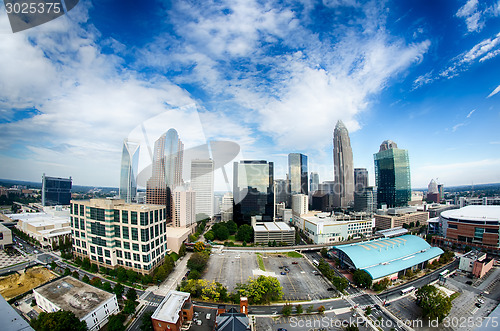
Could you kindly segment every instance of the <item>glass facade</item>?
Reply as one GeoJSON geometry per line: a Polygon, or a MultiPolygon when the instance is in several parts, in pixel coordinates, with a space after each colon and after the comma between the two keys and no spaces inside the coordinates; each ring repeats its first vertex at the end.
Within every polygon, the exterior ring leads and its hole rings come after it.
{"type": "Polygon", "coordinates": [[[42,180],[42,206],[66,205],[70,205],[71,195],[72,181],[71,177],[67,179],[66,178],[50,177],[44,175],[43,173],[42,180]]]}
{"type": "Polygon", "coordinates": [[[119,194],[120,198],[124,200],[128,203],[135,202],[136,198],[137,188],[136,179],[138,167],[140,145],[137,143],[131,142],[127,140],[124,140],[123,146],[121,166],[120,181],[119,194]]]}
{"type": "Polygon", "coordinates": [[[383,203],[390,207],[406,206],[411,199],[411,189],[410,174],[409,159],[407,150],[395,148],[382,150],[375,154],[374,155],[377,192],[377,204],[379,208],[383,203]]]}
{"type": "Polygon", "coordinates": [[[274,207],[273,181],[273,163],[265,161],[242,161],[234,163],[233,182],[233,194],[235,206],[234,211],[234,217],[236,222],[249,222],[251,216],[262,215],[264,220],[272,220],[274,207]]]}
{"type": "Polygon", "coordinates": [[[290,180],[290,190],[291,194],[308,194],[308,177],[307,156],[299,153],[290,153],[288,156],[289,178],[290,180]]]}

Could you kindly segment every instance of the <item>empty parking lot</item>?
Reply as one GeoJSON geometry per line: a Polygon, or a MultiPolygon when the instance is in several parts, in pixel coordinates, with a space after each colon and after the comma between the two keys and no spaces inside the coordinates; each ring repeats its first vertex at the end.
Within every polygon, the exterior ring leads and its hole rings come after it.
{"type": "Polygon", "coordinates": [[[316,268],[309,263],[305,258],[291,258],[281,254],[270,254],[262,253],[260,254],[264,263],[265,271],[259,270],[258,255],[253,252],[240,252],[222,251],[224,252],[212,254],[210,258],[207,270],[203,278],[207,280],[216,281],[228,287],[228,291],[233,291],[238,283],[243,283],[247,281],[249,277],[257,277],[262,274],[275,277],[278,279],[283,289],[284,294],[283,299],[291,301],[324,299],[332,296],[334,292],[327,290],[332,286],[326,282],[322,276],[315,274],[316,268]],[[290,270],[285,272],[285,266],[290,270]],[[283,276],[281,272],[285,273],[283,276]]]}

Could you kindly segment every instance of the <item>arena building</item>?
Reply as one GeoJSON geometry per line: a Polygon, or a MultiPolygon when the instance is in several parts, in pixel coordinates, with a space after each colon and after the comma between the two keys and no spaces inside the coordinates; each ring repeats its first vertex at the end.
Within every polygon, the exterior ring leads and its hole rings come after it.
{"type": "Polygon", "coordinates": [[[405,274],[407,270],[426,267],[426,265],[439,257],[444,251],[437,247],[432,247],[423,239],[417,236],[409,235],[404,235],[397,237],[368,241],[345,245],[333,246],[333,254],[340,259],[341,266],[354,270],[359,269],[366,271],[372,278],[374,283],[386,277],[393,281],[405,274]]]}

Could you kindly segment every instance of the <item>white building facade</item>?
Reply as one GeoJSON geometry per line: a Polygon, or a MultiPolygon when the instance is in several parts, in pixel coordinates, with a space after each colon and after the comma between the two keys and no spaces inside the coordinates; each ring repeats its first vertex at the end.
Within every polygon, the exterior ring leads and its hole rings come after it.
{"type": "Polygon", "coordinates": [[[197,221],[214,215],[214,180],[213,176],[214,170],[214,162],[210,159],[195,159],[191,161],[191,187],[196,193],[196,209],[197,221]]]}
{"type": "Polygon", "coordinates": [[[196,223],[196,199],[197,193],[193,190],[189,188],[185,189],[185,188],[180,187],[175,189],[173,193],[174,210],[173,217],[173,224],[177,227],[188,227],[195,223],[196,223]]]}

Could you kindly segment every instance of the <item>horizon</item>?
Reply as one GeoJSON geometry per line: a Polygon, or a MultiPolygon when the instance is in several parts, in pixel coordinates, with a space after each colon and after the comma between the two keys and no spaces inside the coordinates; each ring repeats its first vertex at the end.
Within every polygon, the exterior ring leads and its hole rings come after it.
{"type": "MultiPolygon", "coordinates": [[[[151,162],[151,148],[158,137],[171,128],[176,129],[187,150],[199,151],[211,141],[232,141],[240,146],[239,154],[224,165],[230,183],[225,182],[221,167],[215,173],[214,191],[232,191],[232,161],[263,160],[275,163],[274,179],[285,179],[288,153],[302,153],[308,156],[308,174],[318,171],[320,182],[333,180],[333,130],[338,120],[342,120],[349,132],[355,168],[366,168],[369,173],[369,185],[375,184],[373,155],[384,140],[390,139],[409,153],[412,188],[426,188],[432,178],[449,187],[500,183],[500,140],[496,127],[500,120],[500,6],[494,1],[463,0],[454,2],[410,1],[294,1],[284,4],[269,1],[165,2],[159,0],[138,5],[133,1],[100,1],[82,0],[69,12],[54,20],[21,32],[12,33],[4,6],[0,6],[0,87],[0,129],[2,133],[0,148],[0,177],[36,182],[42,175],[71,178],[81,186],[118,187],[123,139],[141,140],[139,173],[151,162]]],[[[189,165],[186,161],[182,178],[189,180],[189,165]]]]}

